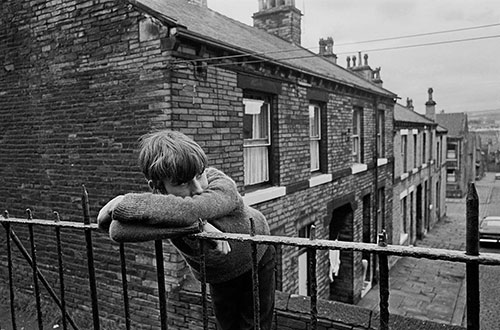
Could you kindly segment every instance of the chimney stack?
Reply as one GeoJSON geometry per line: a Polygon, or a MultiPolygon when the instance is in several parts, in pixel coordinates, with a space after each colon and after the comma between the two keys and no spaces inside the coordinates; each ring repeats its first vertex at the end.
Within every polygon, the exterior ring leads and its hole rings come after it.
{"type": "Polygon", "coordinates": [[[253,15],[254,27],[262,29],[283,39],[292,43],[299,45],[301,44],[301,19],[302,13],[295,6],[295,0],[259,0],[259,11],[253,15]]]}
{"type": "Polygon", "coordinates": [[[363,57],[360,51],[357,56],[347,57],[347,68],[358,75],[364,79],[373,83],[380,87],[382,87],[383,82],[380,77],[380,67],[373,70],[368,63],[368,54],[365,53],[363,57]],[[352,61],[352,66],[350,65],[352,61]]]}
{"type": "Polygon", "coordinates": [[[407,98],[407,105],[406,107],[411,110],[414,111],[413,100],[409,98],[407,98]]]}
{"type": "Polygon", "coordinates": [[[333,48],[334,42],[332,37],[329,37],[326,39],[321,38],[319,41],[319,55],[332,62],[336,64],[337,62],[337,58],[336,54],[333,53],[333,48]]]}
{"type": "Polygon", "coordinates": [[[428,100],[425,104],[426,108],[426,117],[434,121],[436,120],[436,114],[435,109],[436,103],[433,99],[433,88],[429,88],[428,91],[428,100]]]}

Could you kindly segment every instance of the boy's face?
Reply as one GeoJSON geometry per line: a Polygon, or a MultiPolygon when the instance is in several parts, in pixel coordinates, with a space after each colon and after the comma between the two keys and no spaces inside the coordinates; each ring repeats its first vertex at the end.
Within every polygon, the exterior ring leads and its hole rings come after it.
{"type": "Polygon", "coordinates": [[[167,194],[171,194],[180,197],[191,197],[195,195],[201,194],[208,186],[208,182],[205,171],[204,172],[196,176],[191,180],[185,183],[180,184],[176,183],[172,183],[172,181],[168,179],[163,179],[163,184],[167,194]]]}

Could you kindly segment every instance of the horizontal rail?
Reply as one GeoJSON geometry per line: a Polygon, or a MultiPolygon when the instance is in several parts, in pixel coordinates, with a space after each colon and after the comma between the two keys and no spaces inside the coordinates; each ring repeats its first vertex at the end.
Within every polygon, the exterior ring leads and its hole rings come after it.
{"type": "MultiPolygon", "coordinates": [[[[335,249],[377,253],[405,257],[424,258],[428,259],[467,263],[472,262],[476,262],[483,265],[491,265],[500,266],[500,255],[492,253],[481,253],[477,256],[471,255],[467,255],[464,251],[441,249],[403,246],[397,245],[389,245],[382,247],[376,244],[369,243],[338,241],[294,237],[276,236],[240,234],[201,233],[192,235],[202,239],[209,239],[248,242],[271,244],[278,244],[301,247],[308,247],[323,250],[335,249]]],[[[68,221],[59,221],[36,219],[31,220],[14,218],[4,218],[0,217],[0,222],[5,222],[15,224],[33,224],[45,226],[84,229],[99,230],[96,223],[86,224],[68,221]]]]}
{"type": "Polygon", "coordinates": [[[89,228],[92,230],[97,230],[98,226],[96,223],[84,224],[80,222],[66,221],[49,220],[37,219],[26,219],[14,218],[10,217],[8,218],[0,217],[0,222],[5,222],[17,224],[22,224],[27,225],[31,224],[52,227],[59,227],[79,229],[85,229],[89,228]]]}
{"type": "Polygon", "coordinates": [[[327,250],[331,249],[361,251],[406,257],[422,258],[455,262],[461,262],[465,263],[474,262],[485,265],[491,265],[500,266],[500,254],[488,253],[481,253],[477,256],[472,255],[468,255],[463,251],[442,249],[389,245],[382,247],[376,244],[370,243],[352,242],[317,239],[313,240],[306,238],[275,236],[260,235],[252,236],[245,234],[235,234],[201,233],[193,235],[199,238],[208,239],[248,242],[285,245],[301,247],[309,247],[321,250],[327,250]]]}

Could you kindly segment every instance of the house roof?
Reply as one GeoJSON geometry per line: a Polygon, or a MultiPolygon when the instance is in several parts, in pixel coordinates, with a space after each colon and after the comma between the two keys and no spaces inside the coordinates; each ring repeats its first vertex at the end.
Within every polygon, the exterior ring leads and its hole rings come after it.
{"type": "Polygon", "coordinates": [[[347,70],[302,47],[286,41],[261,29],[255,28],[230,18],[208,8],[191,3],[186,0],[127,0],[132,4],[152,10],[158,17],[180,26],[179,31],[185,30],[190,34],[220,45],[228,46],[242,53],[255,54],[262,58],[299,70],[305,73],[320,77],[370,92],[394,98],[395,94],[366,80],[347,70]]]}
{"type": "Polygon", "coordinates": [[[467,129],[467,115],[464,113],[440,113],[436,115],[436,122],[440,125],[448,129],[448,136],[453,137],[461,137],[466,133],[467,129]]]}
{"type": "Polygon", "coordinates": [[[394,121],[399,122],[419,124],[426,125],[436,125],[436,123],[424,116],[400,104],[396,103],[394,107],[394,121]]]}

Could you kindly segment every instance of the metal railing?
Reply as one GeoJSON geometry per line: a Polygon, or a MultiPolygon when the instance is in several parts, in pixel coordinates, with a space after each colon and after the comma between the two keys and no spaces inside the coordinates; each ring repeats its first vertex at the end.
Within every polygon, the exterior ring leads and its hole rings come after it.
{"type": "MultiPolygon", "coordinates": [[[[479,295],[479,265],[489,265],[500,266],[500,255],[483,253],[479,254],[478,225],[479,203],[475,186],[471,183],[467,200],[467,221],[466,252],[452,250],[386,245],[384,233],[379,234],[379,244],[336,241],[316,239],[314,228],[308,238],[255,235],[253,225],[251,234],[224,234],[206,233],[196,234],[201,243],[201,302],[203,314],[203,329],[209,328],[205,264],[203,252],[204,241],[209,239],[245,242],[250,242],[252,248],[253,270],[257,269],[257,244],[281,245],[305,248],[308,254],[310,295],[310,329],[317,329],[318,319],[317,302],[316,254],[317,250],[333,250],[367,252],[377,254],[379,266],[380,310],[380,330],[389,330],[389,275],[388,256],[410,257],[462,263],[466,263],[467,311],[467,330],[479,330],[479,314],[480,310],[479,295]]],[[[12,247],[11,241],[15,244],[31,268],[38,324],[39,329],[43,329],[40,295],[40,283],[44,286],[52,299],[60,308],[63,330],[68,329],[69,324],[74,330],[79,328],[68,312],[65,300],[65,278],[62,257],[60,228],[70,228],[83,231],[86,244],[87,267],[92,310],[93,329],[97,330],[101,327],[100,323],[92,239],[92,232],[98,229],[96,224],[90,222],[87,193],[85,187],[82,199],[84,218],[83,223],[60,221],[57,213],[54,221],[33,219],[31,212],[27,210],[27,219],[9,218],[7,211],[0,220],[6,232],[8,277],[12,328],[16,330],[16,318],[12,247]],[[58,254],[59,296],[38,268],[36,243],[33,231],[33,226],[46,226],[54,228],[58,254]],[[28,226],[31,255],[12,229],[12,225],[24,225],[28,226]]],[[[156,240],[155,245],[156,269],[161,330],[168,329],[167,300],[165,282],[164,257],[162,240],[156,240]]],[[[123,302],[126,330],[131,328],[127,273],[124,244],[120,243],[119,247],[123,302]]],[[[258,278],[255,270],[253,274],[254,292],[258,291],[258,278]]],[[[258,294],[254,294],[254,310],[259,311],[258,294]]],[[[259,325],[259,315],[255,312],[254,322],[259,325]]]]}

